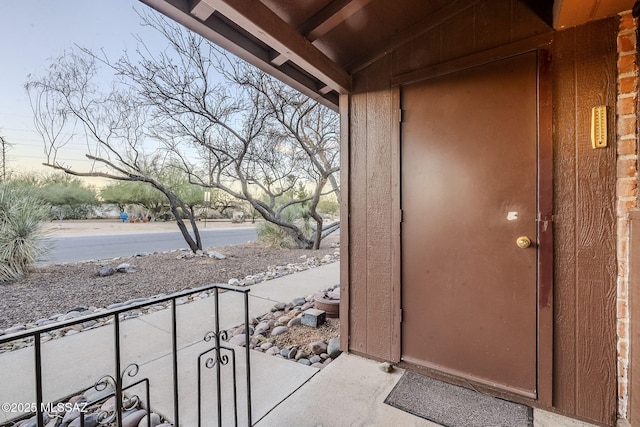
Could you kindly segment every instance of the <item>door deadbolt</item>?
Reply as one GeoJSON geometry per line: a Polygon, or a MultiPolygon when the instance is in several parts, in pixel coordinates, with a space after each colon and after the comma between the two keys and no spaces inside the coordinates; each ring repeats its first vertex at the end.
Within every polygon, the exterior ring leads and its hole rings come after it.
{"type": "Polygon", "coordinates": [[[525,249],[529,247],[530,247],[532,242],[530,238],[526,236],[521,236],[517,238],[516,243],[519,248],[525,249]]]}

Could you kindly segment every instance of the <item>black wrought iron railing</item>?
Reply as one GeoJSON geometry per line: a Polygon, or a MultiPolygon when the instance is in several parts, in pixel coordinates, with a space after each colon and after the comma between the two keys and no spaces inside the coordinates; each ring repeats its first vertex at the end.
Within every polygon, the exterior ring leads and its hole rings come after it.
{"type": "MultiPolygon", "coordinates": [[[[98,424],[122,427],[123,413],[135,405],[143,406],[149,415],[153,411],[150,394],[152,390],[149,378],[134,380],[141,368],[137,363],[128,364],[123,370],[121,323],[125,321],[124,313],[163,303],[170,303],[171,319],[171,350],[173,409],[172,419],[166,421],[176,426],[180,426],[180,366],[178,362],[178,324],[177,301],[193,295],[208,292],[212,294],[214,322],[211,329],[204,336],[202,341],[213,345],[189,363],[197,363],[198,386],[197,405],[198,426],[202,425],[203,416],[210,420],[212,408],[203,406],[203,384],[211,380],[215,381],[217,405],[216,410],[218,426],[223,426],[223,413],[222,396],[226,393],[233,393],[233,413],[232,422],[236,427],[239,421],[238,410],[246,411],[247,425],[252,426],[251,403],[250,334],[246,333],[244,346],[246,389],[245,397],[246,405],[238,405],[238,368],[236,350],[233,346],[223,344],[227,334],[220,327],[220,293],[227,291],[241,293],[243,297],[244,325],[245,331],[249,331],[249,288],[232,286],[221,284],[213,284],[109,310],[27,330],[22,332],[0,337],[0,347],[8,343],[26,339],[32,343],[34,348],[33,375],[35,382],[35,402],[27,406],[20,402],[23,406],[33,408],[33,413],[26,412],[0,426],[13,426],[19,420],[35,417],[37,427],[45,427],[45,411],[60,404],[66,396],[60,396],[53,402],[44,402],[43,375],[42,335],[88,322],[111,318],[113,327],[113,346],[114,372],[95,376],[99,379],[92,385],[87,385],[98,391],[107,391],[93,401],[84,403],[84,407],[90,407],[104,402],[110,398],[115,397],[115,405],[112,411],[98,410],[94,416],[98,424]],[[232,369],[232,385],[222,384],[222,368],[228,366],[232,369]],[[127,392],[137,387],[144,387],[144,397],[127,392]],[[215,380],[207,375],[203,368],[215,370],[215,380]]],[[[80,425],[85,426],[87,414],[80,412],[80,425]]],[[[147,415],[147,425],[151,427],[151,417],[147,415]]],[[[1,387],[12,387],[4,383],[1,387]]],[[[2,361],[0,357],[0,370],[2,361]]]]}

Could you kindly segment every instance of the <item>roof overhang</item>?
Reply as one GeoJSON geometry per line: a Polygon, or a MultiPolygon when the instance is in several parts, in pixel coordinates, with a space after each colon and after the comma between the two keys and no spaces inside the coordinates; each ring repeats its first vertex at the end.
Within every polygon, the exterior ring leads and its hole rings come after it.
{"type": "Polygon", "coordinates": [[[636,0],[555,0],[553,6],[553,29],[560,30],[566,28],[578,26],[588,22],[602,19],[626,11],[631,10],[636,0]]]}
{"type": "Polygon", "coordinates": [[[351,92],[351,76],[341,67],[329,58],[304,37],[291,27],[260,1],[234,0],[139,0],[239,57],[249,62],[309,96],[333,108],[337,107],[339,94],[351,92]]]}
{"type": "MultiPolygon", "coordinates": [[[[480,0],[332,0],[139,0],[165,15],[331,108],[338,109],[339,95],[351,92],[351,75],[382,57],[409,40],[439,25],[459,13],[477,4],[480,0]]],[[[579,25],[611,16],[632,8],[635,0],[519,0],[539,16],[549,27],[557,30],[579,25]]]]}

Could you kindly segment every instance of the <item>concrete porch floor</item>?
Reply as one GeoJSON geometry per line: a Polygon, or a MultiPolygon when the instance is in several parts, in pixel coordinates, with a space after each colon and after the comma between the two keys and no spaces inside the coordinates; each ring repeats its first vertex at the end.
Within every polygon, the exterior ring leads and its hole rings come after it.
{"type": "MultiPolygon", "coordinates": [[[[404,372],[398,368],[389,373],[382,372],[378,367],[378,362],[353,355],[343,353],[335,361],[312,377],[291,395],[254,424],[259,427],[298,427],[395,426],[430,427],[439,425],[385,404],[384,401],[404,372]]],[[[534,408],[534,427],[597,427],[593,425],[534,408]]]]}
{"type": "MultiPolygon", "coordinates": [[[[384,400],[404,372],[399,369],[387,374],[378,369],[378,362],[345,353],[321,370],[252,351],[251,356],[252,425],[260,427],[408,426],[434,426],[438,425],[384,404],[384,400]]],[[[44,399],[48,401],[88,388],[102,375],[114,371],[113,342],[113,327],[106,326],[42,344],[44,399]]],[[[149,378],[151,386],[151,409],[172,420],[174,414],[170,348],[171,338],[171,317],[168,309],[122,322],[122,367],[134,362],[141,368],[135,378],[149,378]]],[[[203,335],[212,328],[212,297],[178,306],[178,341],[180,426],[197,426],[197,356],[212,346],[202,341],[203,335]]],[[[289,302],[294,298],[310,294],[339,282],[339,263],[334,263],[253,286],[249,294],[250,317],[267,313],[276,302],[289,302]]],[[[0,355],[0,402],[34,402],[33,348],[27,348],[0,355]]],[[[243,322],[241,296],[228,292],[220,295],[221,329],[228,329],[243,322]]],[[[585,427],[589,425],[535,409],[534,422],[535,427],[585,427]]],[[[217,425],[215,411],[215,390],[212,381],[207,381],[203,389],[203,426],[217,425]]],[[[238,381],[238,407],[239,425],[247,425],[247,413],[245,400],[246,386],[242,376],[238,381]]],[[[232,425],[233,403],[229,394],[223,394],[223,425],[232,425]]],[[[244,372],[244,349],[237,348],[239,372],[244,372]]],[[[17,415],[0,412],[0,424],[17,415]]],[[[223,371],[223,384],[230,384],[229,371],[223,371]]]]}

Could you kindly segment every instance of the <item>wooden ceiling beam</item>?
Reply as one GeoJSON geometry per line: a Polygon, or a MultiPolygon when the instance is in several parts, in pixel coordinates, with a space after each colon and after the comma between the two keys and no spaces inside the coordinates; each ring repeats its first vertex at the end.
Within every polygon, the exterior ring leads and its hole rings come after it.
{"type": "Polygon", "coordinates": [[[326,95],[331,92],[331,88],[327,86],[325,86],[319,89],[319,93],[326,95]]]}
{"type": "Polygon", "coordinates": [[[349,74],[292,28],[276,14],[260,1],[251,2],[244,0],[201,0],[255,37],[259,39],[304,70],[317,78],[340,94],[349,93],[351,89],[351,78],[349,74]]]}
{"type": "Polygon", "coordinates": [[[334,0],[311,17],[296,29],[303,36],[308,38],[309,33],[330,19],[342,9],[354,0],[334,0]]]}
{"type": "Polygon", "coordinates": [[[196,0],[191,7],[190,13],[202,21],[207,20],[215,11],[215,9],[205,2],[201,0],[196,0]]]}
{"type": "MultiPolygon", "coordinates": [[[[195,3],[190,0],[138,0],[178,23],[197,33],[226,50],[261,69],[293,87],[315,100],[332,109],[338,111],[339,94],[332,90],[319,90],[326,87],[326,83],[299,67],[285,63],[279,66],[275,65],[279,60],[280,55],[261,41],[219,14],[213,13],[204,21],[199,19],[193,11],[195,3]]],[[[197,11],[199,15],[206,16],[204,5],[199,5],[197,11]]],[[[213,9],[209,5],[207,9],[213,9]]]]}
{"type": "Polygon", "coordinates": [[[366,6],[371,0],[335,0],[317,13],[297,29],[300,33],[310,41],[317,40],[342,23],[366,6]]]}
{"type": "Polygon", "coordinates": [[[276,55],[274,55],[272,59],[270,61],[273,65],[277,66],[281,66],[283,64],[288,61],[288,57],[287,59],[284,55],[278,54],[276,55]]]}
{"type": "Polygon", "coordinates": [[[381,43],[380,48],[371,54],[357,59],[349,64],[345,67],[350,73],[354,73],[362,69],[391,52],[405,43],[409,40],[419,36],[427,32],[463,11],[479,2],[481,0],[452,0],[445,6],[432,13],[422,20],[391,37],[386,43],[381,43]]]}

